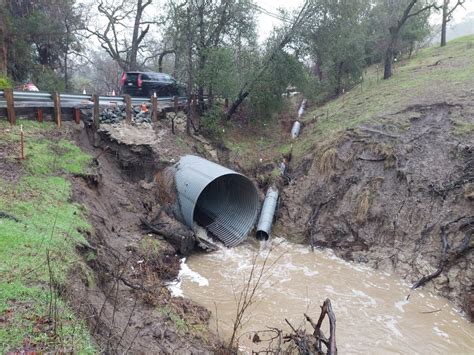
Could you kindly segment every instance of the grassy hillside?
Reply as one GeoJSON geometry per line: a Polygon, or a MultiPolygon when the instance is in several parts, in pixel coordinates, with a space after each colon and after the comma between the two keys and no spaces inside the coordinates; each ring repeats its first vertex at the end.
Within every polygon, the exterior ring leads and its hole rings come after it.
{"type": "MultiPolygon", "coordinates": [[[[424,49],[409,59],[405,59],[396,64],[394,75],[390,80],[382,80],[383,74],[383,66],[373,66],[368,69],[361,84],[355,87],[350,91],[320,107],[311,107],[304,116],[303,120],[306,126],[300,139],[296,141],[293,152],[295,157],[299,158],[316,143],[337,138],[339,132],[365,124],[378,124],[382,123],[394,125],[398,129],[403,129],[409,126],[410,116],[397,114],[407,108],[413,106],[421,106],[444,102],[449,104],[459,100],[472,98],[474,94],[474,36],[467,36],[451,41],[445,48],[435,47],[424,49]]],[[[473,130],[474,126],[472,122],[461,117],[453,117],[456,133],[461,135],[473,130]]]]}
{"type": "Polygon", "coordinates": [[[24,121],[25,139],[25,161],[18,160],[20,149],[20,126],[11,127],[2,119],[0,125],[0,252],[0,353],[27,350],[45,352],[74,352],[89,353],[94,351],[86,326],[74,316],[61,298],[61,292],[71,272],[80,270],[84,275],[86,270],[74,247],[79,243],[87,243],[78,231],[89,229],[80,206],[71,202],[70,197],[71,190],[67,175],[81,173],[91,159],[64,137],[64,129],[57,131],[52,123],[39,124],[24,121]]]}
{"type": "MultiPolygon", "coordinates": [[[[227,125],[223,137],[224,145],[230,149],[230,161],[246,170],[254,169],[261,159],[266,163],[280,160],[282,154],[289,152],[293,144],[294,166],[298,165],[304,155],[320,144],[329,145],[348,129],[354,129],[361,125],[386,124],[393,125],[393,129],[407,129],[410,125],[411,114],[398,113],[412,106],[421,106],[439,103],[451,104],[460,100],[467,100],[474,95],[474,36],[466,36],[449,42],[445,48],[432,47],[421,50],[410,58],[404,58],[395,65],[393,78],[383,81],[383,65],[375,65],[368,68],[364,74],[362,83],[356,86],[344,94],[322,105],[316,105],[310,102],[309,108],[302,118],[304,124],[301,135],[297,140],[291,140],[290,134],[291,122],[295,119],[301,97],[290,98],[285,111],[279,117],[264,123],[256,119],[254,125],[227,125]]],[[[462,135],[473,130],[473,123],[464,117],[452,117],[456,134],[462,135]]]]}

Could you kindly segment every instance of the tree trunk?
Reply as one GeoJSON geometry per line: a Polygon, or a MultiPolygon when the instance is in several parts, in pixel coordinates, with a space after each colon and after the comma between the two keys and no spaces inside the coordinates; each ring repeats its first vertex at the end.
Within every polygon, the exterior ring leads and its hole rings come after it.
{"type": "Polygon", "coordinates": [[[145,36],[148,32],[150,28],[149,24],[145,29],[141,30],[141,32],[139,35],[142,15],[144,10],[151,2],[150,0],[146,1],[144,5],[142,0],[137,0],[137,11],[135,17],[132,37],[132,41],[129,59],[128,64],[128,70],[138,70],[137,57],[140,44],[145,36]]]}
{"type": "MultiPolygon", "coordinates": [[[[5,25],[3,21],[3,17],[1,18],[0,19],[0,68],[0,73],[2,73],[6,74],[7,70],[7,47],[5,39],[6,37],[5,29],[5,25]]],[[[0,1],[0,5],[3,6],[2,3],[2,1],[0,1]]]]}
{"type": "Polygon", "coordinates": [[[391,47],[389,47],[386,52],[385,56],[384,65],[384,79],[389,79],[392,75],[392,68],[394,57],[394,49],[391,47]]]}
{"type": "Polygon", "coordinates": [[[137,10],[134,23],[132,38],[132,42],[129,61],[129,67],[128,69],[133,71],[138,69],[137,66],[137,59],[138,45],[137,38],[138,40],[138,35],[142,13],[142,0],[138,0],[137,5],[137,10]]]}
{"type": "Polygon", "coordinates": [[[392,76],[392,72],[393,64],[398,37],[399,33],[399,29],[395,28],[391,28],[390,30],[391,34],[391,39],[385,54],[384,65],[384,80],[388,79],[392,76]]]}
{"type": "Polygon", "coordinates": [[[441,45],[439,46],[443,47],[446,46],[446,34],[448,18],[448,10],[449,0],[443,0],[442,17],[441,36],[441,45]]]}
{"type": "Polygon", "coordinates": [[[186,28],[187,44],[187,76],[188,76],[186,93],[188,98],[187,101],[187,115],[186,128],[186,132],[189,136],[191,133],[191,123],[192,125],[191,116],[192,112],[191,103],[191,97],[193,84],[192,59],[192,39],[191,16],[191,5],[188,5],[187,12],[186,28]]]}
{"type": "Polygon", "coordinates": [[[161,53],[160,54],[158,60],[158,67],[159,72],[163,72],[163,68],[162,64],[164,56],[168,54],[175,53],[175,50],[173,49],[169,49],[171,50],[165,50],[161,53]]]}
{"type": "MultiPolygon", "coordinates": [[[[204,16],[204,1],[198,9],[199,11],[199,32],[198,55],[199,60],[198,69],[199,73],[202,73],[205,67],[206,58],[205,49],[206,51],[205,44],[205,39],[204,16]]],[[[198,108],[199,114],[202,114],[204,107],[204,87],[200,79],[198,87],[198,108]]]]}
{"type": "Polygon", "coordinates": [[[335,93],[337,96],[340,95],[340,94],[342,90],[342,69],[344,62],[340,62],[337,64],[336,73],[336,84],[335,93]]]}
{"type": "Polygon", "coordinates": [[[249,94],[249,92],[248,91],[242,92],[244,91],[241,91],[238,96],[236,100],[235,100],[230,108],[227,113],[227,119],[230,120],[232,116],[240,105],[245,99],[249,94]]]}

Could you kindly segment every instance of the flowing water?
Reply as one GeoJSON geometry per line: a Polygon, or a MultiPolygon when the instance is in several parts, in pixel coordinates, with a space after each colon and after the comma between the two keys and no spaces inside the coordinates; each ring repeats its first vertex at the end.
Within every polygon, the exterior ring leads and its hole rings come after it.
{"type": "Polygon", "coordinates": [[[263,262],[267,260],[261,284],[256,294],[255,302],[246,313],[245,323],[239,333],[244,335],[239,338],[240,349],[247,353],[256,346],[251,340],[252,331],[263,330],[267,327],[277,327],[289,333],[290,329],[285,322],[285,317],[295,327],[304,326],[303,314],[307,313],[315,320],[319,318],[320,306],[326,297],[330,299],[337,319],[336,337],[339,353],[407,353],[440,354],[474,353],[474,326],[461,316],[447,300],[423,291],[410,291],[410,285],[396,277],[356,264],[346,262],[336,257],[329,251],[311,251],[305,246],[293,244],[278,238],[265,246],[249,243],[230,249],[222,249],[214,253],[194,255],[182,262],[181,283],[172,288],[175,293],[181,294],[210,309],[214,313],[210,323],[226,340],[230,336],[236,311],[236,301],[247,280],[255,260],[257,274],[263,262]]]}

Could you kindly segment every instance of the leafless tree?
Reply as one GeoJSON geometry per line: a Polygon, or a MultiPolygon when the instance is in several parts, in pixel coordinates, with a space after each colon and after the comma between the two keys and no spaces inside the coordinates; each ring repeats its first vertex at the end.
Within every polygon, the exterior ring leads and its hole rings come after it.
{"type": "Polygon", "coordinates": [[[100,0],[97,4],[97,10],[101,17],[105,19],[105,25],[96,24],[95,28],[89,26],[88,31],[97,38],[101,46],[119,65],[124,71],[137,70],[155,55],[153,54],[143,57],[139,63],[139,55],[146,53],[145,38],[149,33],[152,25],[161,23],[157,19],[144,15],[154,0],[134,0],[136,1],[124,0],[117,1],[109,0],[100,0]]]}
{"type": "Polygon", "coordinates": [[[456,0],[453,6],[449,7],[451,0],[443,0],[442,11],[442,16],[441,37],[441,47],[442,47],[446,45],[446,37],[447,25],[452,19],[452,15],[455,10],[460,6],[464,6],[465,0],[456,0]]]}

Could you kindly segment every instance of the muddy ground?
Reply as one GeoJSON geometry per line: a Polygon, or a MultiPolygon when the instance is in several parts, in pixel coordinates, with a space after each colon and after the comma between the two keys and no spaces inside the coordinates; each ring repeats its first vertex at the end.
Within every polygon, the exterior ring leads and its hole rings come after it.
{"type": "Polygon", "coordinates": [[[210,314],[207,310],[181,298],[172,298],[165,284],[177,277],[179,269],[179,258],[174,248],[161,238],[144,232],[140,225],[139,217],[151,218],[157,213],[159,199],[153,186],[153,175],[160,166],[166,166],[174,154],[183,154],[192,149],[186,146],[179,151],[168,152],[165,158],[155,153],[153,144],[148,143],[128,145],[122,143],[106,130],[100,133],[100,143],[93,147],[91,142],[97,143],[89,129],[76,130],[76,141],[80,147],[94,157],[95,163],[87,174],[75,177],[73,183],[73,199],[85,207],[93,229],[86,237],[91,246],[82,246],[78,248],[95,274],[92,278],[81,275],[72,275],[66,297],[69,302],[88,324],[99,349],[106,352],[119,353],[212,353],[217,340],[207,329],[207,322],[210,314]]]}
{"type": "Polygon", "coordinates": [[[438,276],[427,282],[425,286],[448,298],[465,311],[472,321],[474,314],[473,264],[474,202],[474,134],[471,130],[459,131],[461,123],[472,124],[474,115],[474,104],[469,99],[450,103],[442,102],[410,107],[400,112],[394,112],[378,119],[380,123],[343,132],[333,140],[315,144],[314,148],[292,172],[292,182],[283,190],[276,231],[291,230],[295,240],[309,243],[317,247],[329,247],[343,258],[366,264],[375,268],[396,273],[414,284],[426,276],[438,276]],[[406,120],[406,124],[393,125],[398,118],[406,120]]]}

